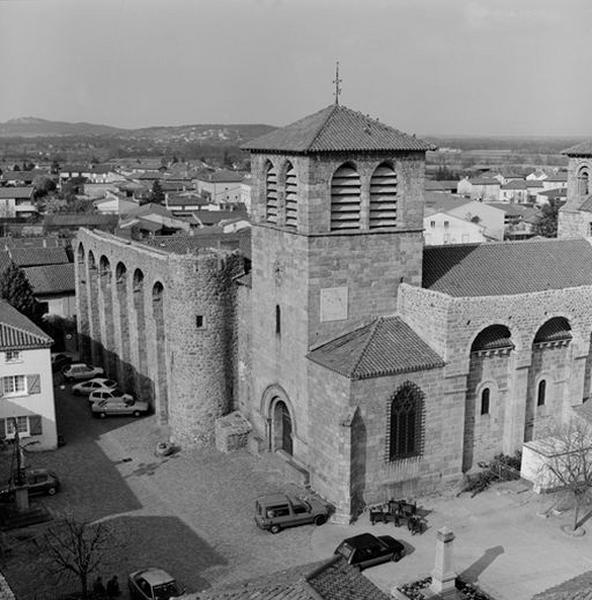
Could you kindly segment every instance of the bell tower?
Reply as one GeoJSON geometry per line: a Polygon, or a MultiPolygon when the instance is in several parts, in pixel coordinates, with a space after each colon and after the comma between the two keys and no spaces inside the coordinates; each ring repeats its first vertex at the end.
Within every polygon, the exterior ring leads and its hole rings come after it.
{"type": "Polygon", "coordinates": [[[306,356],[312,347],[350,329],[367,319],[396,311],[398,285],[403,281],[421,286],[423,238],[423,197],[425,154],[431,145],[336,103],[320,111],[246,144],[244,148],[251,152],[253,180],[252,280],[253,414],[252,419],[272,450],[283,450],[306,464],[308,459],[308,363],[306,356]],[[291,444],[276,430],[290,428],[291,444]],[[274,413],[277,403],[281,403],[282,419],[274,413]]]}

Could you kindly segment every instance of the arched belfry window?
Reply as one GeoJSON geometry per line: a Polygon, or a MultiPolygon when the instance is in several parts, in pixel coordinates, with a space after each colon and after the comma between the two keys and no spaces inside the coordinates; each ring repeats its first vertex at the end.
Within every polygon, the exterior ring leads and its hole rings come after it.
{"type": "Polygon", "coordinates": [[[270,223],[277,223],[278,219],[278,201],[277,178],[277,173],[273,165],[269,164],[266,174],[266,221],[270,223]]]}
{"type": "Polygon", "coordinates": [[[490,388],[487,387],[482,390],[481,395],[481,405],[480,414],[483,415],[489,414],[490,410],[490,388]]]}
{"type": "Polygon", "coordinates": [[[578,194],[581,196],[586,196],[590,193],[589,176],[589,170],[585,167],[578,172],[578,194]]]}
{"type": "Polygon", "coordinates": [[[369,224],[370,229],[375,229],[396,226],[397,214],[397,177],[395,172],[392,167],[386,164],[382,164],[376,168],[370,182],[370,201],[369,224]]]}
{"type": "Polygon", "coordinates": [[[388,460],[391,461],[421,455],[423,435],[423,393],[418,387],[411,383],[406,383],[394,394],[390,401],[389,420],[388,460]]]}
{"type": "Polygon", "coordinates": [[[331,211],[330,230],[358,230],[360,227],[360,179],[359,175],[352,165],[342,165],[334,174],[331,183],[331,211]]]}
{"type": "Polygon", "coordinates": [[[289,163],[286,170],[285,181],[285,223],[287,227],[297,228],[297,183],[296,172],[292,164],[289,163]]]}
{"type": "Polygon", "coordinates": [[[542,406],[545,404],[546,394],[546,381],[547,380],[543,379],[539,382],[537,390],[537,406],[542,406]]]}

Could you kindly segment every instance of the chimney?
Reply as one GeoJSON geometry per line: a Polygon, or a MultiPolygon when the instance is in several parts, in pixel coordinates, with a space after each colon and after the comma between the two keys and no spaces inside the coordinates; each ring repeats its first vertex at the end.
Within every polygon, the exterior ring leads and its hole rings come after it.
{"type": "Polygon", "coordinates": [[[445,526],[437,531],[435,563],[434,569],[432,572],[432,581],[430,590],[436,594],[442,594],[450,591],[455,590],[455,585],[456,573],[453,569],[453,541],[455,538],[454,533],[447,527],[445,526]]]}

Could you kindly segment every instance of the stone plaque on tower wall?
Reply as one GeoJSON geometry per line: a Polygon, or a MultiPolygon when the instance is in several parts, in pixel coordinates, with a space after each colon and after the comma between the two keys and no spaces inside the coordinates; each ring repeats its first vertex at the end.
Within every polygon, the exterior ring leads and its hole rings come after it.
{"type": "Polygon", "coordinates": [[[348,287],[337,287],[335,288],[326,288],[320,290],[320,318],[321,322],[333,321],[347,319],[348,291],[348,287]]]}

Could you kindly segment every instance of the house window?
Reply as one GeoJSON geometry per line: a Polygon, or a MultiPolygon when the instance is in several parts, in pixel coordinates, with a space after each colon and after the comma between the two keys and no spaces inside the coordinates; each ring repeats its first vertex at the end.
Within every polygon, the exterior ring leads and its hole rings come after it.
{"type": "Polygon", "coordinates": [[[546,379],[545,381],[544,379],[539,382],[537,392],[537,406],[542,406],[545,404],[546,388],[546,379]]]}
{"type": "Polygon", "coordinates": [[[26,386],[26,377],[23,375],[15,375],[13,376],[7,376],[3,378],[3,392],[5,396],[15,396],[22,395],[27,393],[26,386]]]}
{"type": "Polygon", "coordinates": [[[588,232],[588,237],[592,237],[592,222],[589,223],[588,232]]]}
{"type": "Polygon", "coordinates": [[[5,354],[5,359],[7,363],[12,362],[18,362],[22,361],[22,352],[20,351],[7,351],[5,354]]]}
{"type": "Polygon", "coordinates": [[[275,331],[276,335],[280,335],[281,333],[281,310],[279,306],[280,305],[276,305],[275,310],[275,331]]]}
{"type": "Polygon", "coordinates": [[[388,452],[389,461],[420,455],[422,450],[423,428],[423,395],[420,389],[413,384],[408,383],[398,390],[390,402],[390,418],[388,452]]]}
{"type": "Polygon", "coordinates": [[[430,226],[431,228],[435,228],[436,224],[435,221],[430,221],[430,226]]]}
{"type": "Polygon", "coordinates": [[[199,330],[200,329],[204,327],[204,319],[203,315],[196,315],[196,326],[199,330]]]}
{"type": "Polygon", "coordinates": [[[485,415],[489,414],[490,406],[490,388],[484,388],[481,394],[481,407],[480,414],[485,415]]]}
{"type": "Polygon", "coordinates": [[[444,229],[448,229],[449,227],[449,221],[444,221],[444,229]]]}
{"type": "Polygon", "coordinates": [[[6,418],[6,438],[14,438],[15,434],[15,421],[16,423],[16,427],[20,436],[26,437],[30,436],[29,422],[29,418],[26,416],[20,416],[12,418],[6,418]]]}

